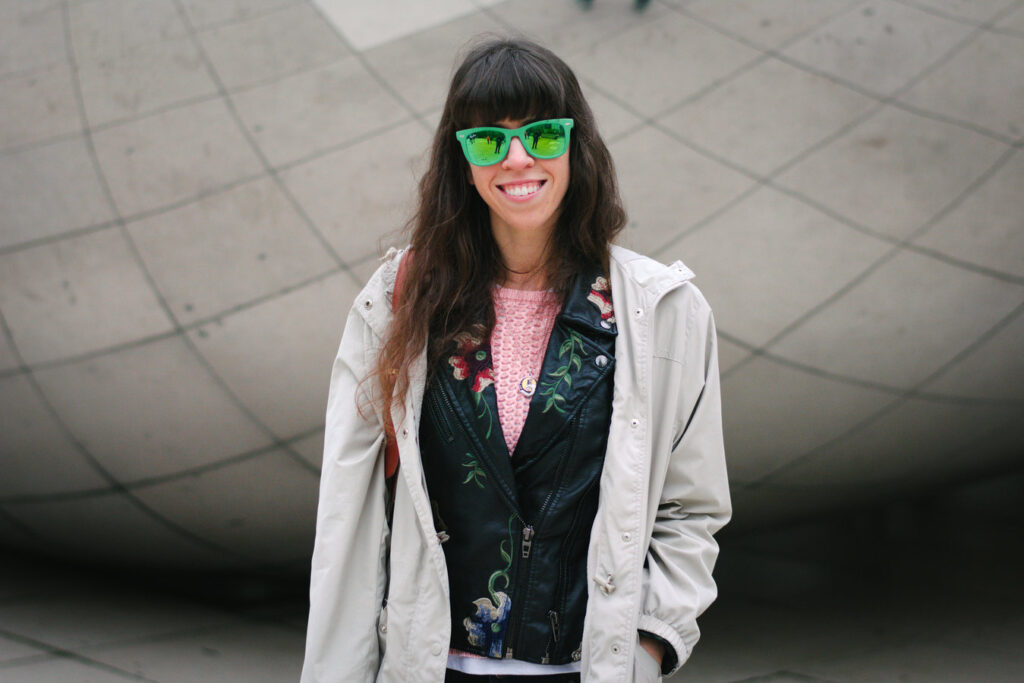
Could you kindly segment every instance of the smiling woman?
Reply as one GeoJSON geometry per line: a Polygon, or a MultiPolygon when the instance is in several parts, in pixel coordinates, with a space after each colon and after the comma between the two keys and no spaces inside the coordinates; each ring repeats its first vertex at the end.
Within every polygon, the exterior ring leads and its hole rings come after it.
{"type": "Polygon", "coordinates": [[[697,640],[696,618],[716,596],[711,574],[718,548],[712,536],[731,515],[722,442],[716,342],[711,311],[681,263],[670,268],[611,244],[625,223],[613,165],[573,72],[552,52],[524,40],[491,40],[470,50],[454,75],[420,189],[409,249],[386,258],[351,311],[332,374],[303,681],[487,681],[498,677],[532,681],[653,681],[683,665],[697,640]]]}

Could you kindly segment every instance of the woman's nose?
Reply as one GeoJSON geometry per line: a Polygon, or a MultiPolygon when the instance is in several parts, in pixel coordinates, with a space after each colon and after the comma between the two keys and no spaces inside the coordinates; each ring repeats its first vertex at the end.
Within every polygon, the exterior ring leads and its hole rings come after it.
{"type": "Polygon", "coordinates": [[[532,166],[534,161],[532,157],[527,153],[522,143],[518,137],[513,137],[511,141],[508,153],[503,162],[503,168],[510,169],[527,168],[532,166]]]}

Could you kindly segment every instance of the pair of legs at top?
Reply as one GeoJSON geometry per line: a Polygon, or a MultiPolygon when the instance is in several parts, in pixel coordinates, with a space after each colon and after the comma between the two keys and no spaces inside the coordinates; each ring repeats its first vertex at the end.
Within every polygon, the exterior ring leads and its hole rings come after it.
{"type": "MultiPolygon", "coordinates": [[[[637,12],[642,11],[649,4],[649,0],[634,0],[634,7],[637,12]]],[[[578,2],[586,8],[590,8],[593,3],[593,0],[578,0],[578,2]]]]}

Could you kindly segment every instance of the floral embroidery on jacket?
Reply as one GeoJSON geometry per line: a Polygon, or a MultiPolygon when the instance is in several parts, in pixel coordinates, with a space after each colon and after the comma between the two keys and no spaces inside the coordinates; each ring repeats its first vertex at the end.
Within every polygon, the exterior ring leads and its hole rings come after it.
{"type": "Polygon", "coordinates": [[[581,357],[586,356],[581,336],[571,328],[568,332],[568,337],[561,345],[559,349],[559,359],[563,359],[568,353],[568,359],[560,367],[547,373],[548,379],[541,383],[543,390],[540,395],[547,397],[543,411],[548,412],[552,407],[561,414],[566,410],[559,404],[566,403],[566,398],[560,391],[561,385],[565,385],[566,390],[571,389],[573,378],[573,370],[578,372],[582,366],[581,357]]]}
{"type": "Polygon", "coordinates": [[[472,378],[471,390],[473,395],[474,405],[479,411],[476,415],[477,419],[487,419],[487,424],[486,438],[490,437],[493,425],[493,419],[490,407],[483,397],[483,391],[489,386],[494,385],[494,377],[492,368],[488,358],[489,354],[488,350],[484,349],[482,341],[466,332],[457,335],[455,339],[457,346],[455,354],[449,357],[448,362],[452,368],[454,380],[462,381],[468,378],[472,378]]]}
{"type": "Polygon", "coordinates": [[[494,658],[501,658],[503,649],[504,630],[508,618],[511,605],[510,597],[504,592],[500,591],[495,594],[498,604],[494,605],[491,599],[486,597],[480,598],[474,601],[477,608],[475,616],[464,618],[464,625],[467,630],[467,640],[473,646],[485,650],[488,656],[494,658]]]}
{"type": "Polygon", "coordinates": [[[465,457],[465,461],[462,466],[470,470],[461,484],[467,484],[472,481],[480,488],[485,488],[485,481],[487,477],[486,472],[480,467],[476,458],[470,453],[466,453],[465,457]]]}
{"type": "Polygon", "coordinates": [[[485,650],[488,656],[494,658],[502,658],[504,637],[511,606],[511,599],[504,590],[498,590],[496,585],[499,581],[503,582],[502,588],[507,589],[510,584],[509,570],[512,564],[511,552],[513,545],[512,528],[514,515],[509,517],[508,524],[509,537],[500,543],[499,550],[502,558],[506,563],[505,567],[492,573],[488,582],[488,590],[490,597],[482,597],[472,601],[476,608],[475,614],[462,620],[467,632],[467,639],[470,645],[485,650]]]}
{"type": "Polygon", "coordinates": [[[599,310],[602,322],[602,326],[608,327],[616,322],[614,312],[608,280],[602,276],[598,276],[592,285],[587,300],[594,304],[599,310]]]}

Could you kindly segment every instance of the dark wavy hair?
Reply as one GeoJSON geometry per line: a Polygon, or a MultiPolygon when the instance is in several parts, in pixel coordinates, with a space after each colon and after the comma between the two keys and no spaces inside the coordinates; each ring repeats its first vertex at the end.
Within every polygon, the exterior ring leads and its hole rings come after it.
{"type": "Polygon", "coordinates": [[[507,270],[491,230],[489,209],[469,180],[469,167],[454,133],[458,130],[506,120],[526,121],[553,118],[573,118],[569,152],[570,176],[549,250],[548,280],[552,288],[564,297],[576,273],[596,266],[608,272],[610,243],[627,222],[618,191],[613,162],[573,72],[563,60],[544,47],[524,39],[491,38],[471,47],[454,73],[429,157],[428,168],[419,183],[418,208],[409,225],[411,249],[401,298],[374,369],[379,384],[381,409],[395,402],[402,406],[408,387],[408,365],[428,343],[428,368],[453,347],[456,335],[465,331],[481,339],[488,339],[494,324],[491,285],[502,282],[507,270]]]}

